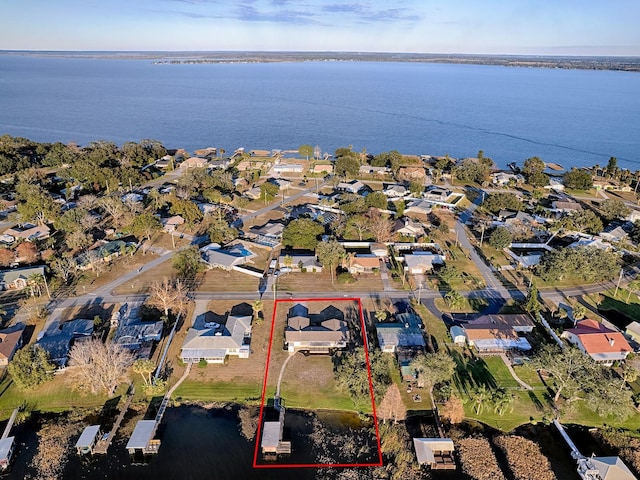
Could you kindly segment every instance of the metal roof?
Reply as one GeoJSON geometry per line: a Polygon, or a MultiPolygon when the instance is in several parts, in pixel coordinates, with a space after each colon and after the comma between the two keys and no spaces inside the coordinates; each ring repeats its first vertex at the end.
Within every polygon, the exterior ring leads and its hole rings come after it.
{"type": "Polygon", "coordinates": [[[273,448],[277,447],[280,440],[280,423],[276,421],[277,422],[265,422],[262,437],[261,448],[273,448]]]}
{"type": "Polygon", "coordinates": [[[74,448],[92,447],[98,433],[100,429],[100,425],[92,425],[85,428],[78,440],[74,448]]]}
{"type": "Polygon", "coordinates": [[[140,420],[136,425],[132,434],[126,446],[127,449],[146,449],[155,432],[155,420],[140,420]]]}
{"type": "Polygon", "coordinates": [[[0,440],[0,459],[8,459],[8,456],[11,449],[14,443],[15,438],[16,437],[12,436],[0,440]]]}

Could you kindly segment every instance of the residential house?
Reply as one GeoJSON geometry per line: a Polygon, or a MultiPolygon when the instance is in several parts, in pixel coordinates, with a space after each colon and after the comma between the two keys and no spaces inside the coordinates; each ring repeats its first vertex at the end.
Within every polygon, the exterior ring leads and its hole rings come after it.
{"type": "Polygon", "coordinates": [[[426,234],[425,229],[422,223],[414,220],[407,217],[403,217],[396,220],[393,225],[393,232],[397,234],[415,239],[422,237],[426,234]]]}
{"type": "Polygon", "coordinates": [[[39,337],[35,345],[40,348],[44,349],[49,355],[51,362],[55,364],[60,368],[66,367],[69,352],[74,342],[92,338],[94,324],[93,320],[85,319],[77,319],[59,323],[52,323],[47,330],[39,334],[39,337]]]}
{"type": "Polygon", "coordinates": [[[582,207],[580,203],[571,201],[564,201],[558,200],[552,202],[552,210],[556,212],[570,214],[577,212],[582,210],[582,207]]]}
{"type": "Polygon", "coordinates": [[[291,187],[292,183],[291,181],[283,178],[272,178],[267,181],[279,187],[280,190],[287,190],[291,187]]]}
{"type": "Polygon", "coordinates": [[[563,184],[562,180],[554,177],[550,177],[549,180],[549,184],[545,186],[544,185],[544,189],[552,190],[556,192],[563,192],[565,188],[564,184],[563,184]]]}
{"type": "Polygon", "coordinates": [[[241,358],[248,358],[250,353],[251,324],[252,316],[241,316],[229,315],[224,326],[214,322],[207,323],[197,319],[193,327],[189,329],[182,345],[180,358],[186,363],[196,363],[203,360],[209,363],[224,363],[227,357],[234,356],[241,358]]]}
{"type": "Polygon", "coordinates": [[[391,174],[391,170],[387,167],[377,167],[366,165],[364,165],[359,168],[359,175],[364,175],[383,176],[391,174]]]}
{"type": "Polygon", "coordinates": [[[452,191],[443,188],[432,186],[423,193],[423,198],[430,201],[435,202],[446,203],[452,193],[452,191]]]}
{"type": "Polygon", "coordinates": [[[426,344],[425,341],[423,331],[416,322],[392,322],[376,323],[376,332],[380,348],[383,352],[390,353],[395,353],[399,350],[406,349],[411,349],[424,350],[426,344]]]}
{"type": "Polygon", "coordinates": [[[210,168],[215,169],[219,169],[226,170],[231,165],[231,161],[227,158],[222,158],[220,159],[213,159],[209,161],[209,164],[210,168]]]}
{"type": "Polygon", "coordinates": [[[271,152],[270,150],[258,149],[254,149],[249,152],[252,157],[269,157],[271,156],[271,152]]]}
{"type": "Polygon", "coordinates": [[[626,335],[636,342],[640,344],[640,322],[636,321],[633,321],[626,327],[625,332],[626,335]]]}
{"type": "Polygon", "coordinates": [[[499,172],[491,174],[491,182],[495,185],[501,186],[505,186],[509,184],[509,183],[513,183],[518,184],[523,182],[524,178],[522,175],[505,172],[499,172]]]}
{"type": "Polygon", "coordinates": [[[217,268],[230,271],[235,266],[241,265],[249,262],[257,255],[239,242],[237,242],[222,249],[218,244],[210,244],[200,249],[203,261],[210,268],[217,268]]]}
{"type": "Polygon", "coordinates": [[[367,187],[363,183],[357,180],[353,180],[349,182],[340,182],[336,187],[337,191],[349,193],[356,194],[367,187]]]}
{"type": "Polygon", "coordinates": [[[0,330],[0,366],[7,366],[16,351],[22,344],[22,336],[26,326],[22,323],[19,323],[10,327],[0,330]]]}
{"type": "Polygon", "coordinates": [[[274,221],[270,221],[265,224],[259,227],[254,226],[249,229],[250,233],[255,235],[279,239],[281,238],[285,225],[282,223],[274,221]]]}
{"type": "Polygon", "coordinates": [[[173,157],[170,155],[165,155],[165,156],[159,159],[154,163],[155,167],[159,168],[160,169],[167,169],[175,164],[173,157]]]}
{"type": "Polygon", "coordinates": [[[285,330],[285,345],[290,353],[298,351],[306,351],[312,353],[330,353],[334,350],[346,348],[349,341],[349,330],[347,322],[342,319],[344,315],[334,307],[327,307],[322,314],[310,316],[306,307],[301,304],[297,304],[290,309],[289,316],[285,330]],[[336,311],[337,315],[333,316],[327,314],[328,311],[336,311]]]}
{"type": "Polygon", "coordinates": [[[272,169],[272,174],[293,173],[302,173],[304,170],[304,165],[295,163],[294,164],[284,163],[279,163],[281,164],[274,165],[272,169]]]}
{"type": "Polygon", "coordinates": [[[163,229],[167,233],[171,233],[175,231],[179,226],[184,224],[185,222],[184,218],[179,215],[175,215],[168,218],[162,218],[160,219],[163,229]]]}
{"type": "Polygon", "coordinates": [[[119,321],[113,340],[113,342],[123,347],[133,351],[139,351],[138,356],[143,357],[148,357],[151,352],[151,346],[153,342],[159,342],[162,337],[164,323],[162,320],[152,321],[143,321],[135,315],[131,314],[129,316],[119,321]]]}
{"type": "Polygon", "coordinates": [[[411,202],[407,208],[405,209],[405,213],[413,213],[423,215],[427,215],[432,212],[433,204],[432,202],[424,200],[416,200],[411,202]]]}
{"type": "Polygon", "coordinates": [[[595,361],[605,366],[611,366],[616,361],[624,360],[633,350],[621,333],[610,329],[606,327],[601,323],[591,319],[586,319],[576,323],[575,328],[565,330],[561,335],[570,343],[577,346],[582,352],[589,356],[595,361]]]}
{"type": "Polygon", "coordinates": [[[407,196],[410,192],[405,186],[398,184],[393,184],[387,186],[383,191],[384,195],[390,198],[399,198],[407,196]]]}
{"type": "Polygon", "coordinates": [[[414,446],[418,463],[421,465],[425,464],[436,470],[442,469],[449,470],[455,470],[456,466],[453,454],[454,450],[454,444],[452,440],[447,438],[413,438],[414,446]]]}
{"type": "Polygon", "coordinates": [[[310,173],[317,174],[332,174],[334,170],[334,165],[330,164],[316,164],[310,169],[310,173]]]}
{"type": "Polygon", "coordinates": [[[424,167],[414,167],[408,166],[406,167],[401,167],[398,171],[397,178],[404,181],[415,181],[424,184],[427,176],[424,167]]]}
{"type": "Polygon", "coordinates": [[[597,238],[580,238],[574,242],[569,245],[568,248],[591,247],[600,249],[605,250],[609,250],[613,248],[611,244],[607,242],[603,241],[603,239],[595,237],[597,238]]]}
{"type": "Polygon", "coordinates": [[[128,246],[135,245],[132,243],[128,243],[122,240],[113,240],[115,241],[105,242],[98,247],[88,251],[74,258],[79,270],[86,270],[92,268],[99,262],[106,263],[124,254],[128,246]]]}
{"type": "Polygon", "coordinates": [[[299,272],[303,271],[317,273],[321,273],[324,267],[318,261],[315,254],[286,254],[286,253],[279,256],[278,263],[282,272],[289,270],[295,272],[299,272]]]}
{"type": "Polygon", "coordinates": [[[205,158],[196,157],[192,157],[185,160],[180,164],[179,168],[185,170],[193,168],[203,168],[208,166],[208,160],[205,158]]]}
{"type": "Polygon", "coordinates": [[[43,266],[39,266],[35,267],[30,267],[0,271],[0,291],[12,289],[20,290],[26,288],[30,282],[30,278],[35,275],[40,275],[44,277],[45,271],[43,266]]]}
{"type": "Polygon", "coordinates": [[[518,336],[513,328],[496,325],[495,326],[483,324],[482,325],[464,324],[463,328],[467,342],[470,347],[475,347],[479,353],[499,353],[511,350],[516,350],[527,351],[531,349],[531,346],[526,338],[518,336]]]}
{"type": "Polygon", "coordinates": [[[617,226],[611,229],[609,228],[599,234],[600,237],[607,241],[612,242],[621,242],[627,239],[629,234],[625,230],[622,226],[617,226]]]}
{"type": "Polygon", "coordinates": [[[5,230],[4,234],[13,236],[16,239],[28,240],[31,241],[45,239],[50,236],[50,228],[46,225],[36,225],[29,223],[24,223],[5,230]]]}
{"type": "Polygon", "coordinates": [[[261,198],[262,192],[260,188],[261,187],[254,187],[244,192],[244,194],[243,195],[251,200],[257,200],[261,198]]]}
{"type": "Polygon", "coordinates": [[[380,259],[378,256],[371,254],[356,254],[348,258],[348,263],[347,267],[349,272],[352,274],[371,273],[375,270],[380,268],[380,259]]]}
{"type": "Polygon", "coordinates": [[[432,271],[434,265],[440,265],[444,263],[445,259],[444,255],[427,252],[419,252],[417,251],[412,254],[404,254],[405,270],[406,272],[412,275],[422,275],[432,271]]]}
{"type": "Polygon", "coordinates": [[[477,326],[481,325],[490,327],[492,326],[496,326],[500,328],[511,328],[518,333],[531,333],[535,327],[535,323],[529,314],[489,314],[485,315],[482,315],[473,320],[469,321],[466,325],[472,325],[477,326]]]}
{"type": "Polygon", "coordinates": [[[209,215],[213,214],[217,212],[219,208],[219,205],[210,203],[202,202],[197,202],[196,204],[198,208],[203,215],[209,215]]]}

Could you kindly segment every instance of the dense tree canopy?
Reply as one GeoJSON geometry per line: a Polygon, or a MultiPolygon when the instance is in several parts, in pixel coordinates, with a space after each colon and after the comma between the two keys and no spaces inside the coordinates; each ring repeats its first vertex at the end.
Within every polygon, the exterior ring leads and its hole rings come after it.
{"type": "Polygon", "coordinates": [[[482,157],[477,159],[465,159],[459,166],[455,168],[455,175],[458,180],[469,183],[474,182],[480,184],[488,180],[493,166],[493,161],[489,158],[482,157]]]}
{"type": "Polygon", "coordinates": [[[492,193],[487,197],[482,205],[486,209],[495,214],[504,209],[508,210],[517,211],[522,210],[523,206],[521,201],[515,194],[506,192],[492,193]]]}
{"type": "Polygon", "coordinates": [[[534,186],[544,186],[548,184],[549,180],[548,176],[544,174],[545,164],[542,160],[537,157],[532,157],[525,160],[522,172],[523,172],[527,183],[534,186]]]}
{"type": "MultiPolygon", "coordinates": [[[[340,356],[338,365],[335,370],[335,376],[338,387],[347,391],[350,395],[355,405],[359,407],[370,403],[370,390],[368,372],[365,354],[363,347],[359,347],[350,352],[345,352],[340,356]]],[[[369,362],[372,378],[372,383],[376,402],[380,402],[387,390],[388,385],[391,383],[391,376],[387,359],[381,351],[377,350],[369,352],[369,362]]]]}
{"type": "Polygon", "coordinates": [[[508,229],[502,227],[498,227],[492,231],[488,239],[488,243],[493,247],[499,250],[501,250],[507,247],[511,244],[512,240],[512,236],[508,229]]]}
{"type": "Polygon", "coordinates": [[[599,249],[594,247],[579,247],[575,248],[564,248],[546,252],[537,268],[537,272],[545,281],[560,280],[567,278],[574,278],[590,283],[599,282],[613,279],[618,275],[620,267],[620,258],[616,253],[599,249]]]}
{"type": "Polygon", "coordinates": [[[591,174],[589,171],[573,167],[570,171],[566,172],[563,177],[563,182],[566,188],[578,190],[587,190],[593,187],[593,179],[591,174]]]}
{"type": "Polygon", "coordinates": [[[173,257],[173,267],[177,272],[179,277],[188,277],[199,273],[204,267],[204,266],[201,260],[200,253],[196,246],[191,246],[177,252],[173,257]]]}
{"type": "Polygon", "coordinates": [[[606,220],[621,219],[625,218],[630,212],[630,208],[626,206],[622,200],[616,199],[604,199],[599,205],[600,210],[603,216],[606,220]]]}
{"type": "Polygon", "coordinates": [[[560,228],[563,228],[567,230],[583,233],[597,234],[603,230],[603,224],[599,217],[591,210],[579,210],[570,215],[566,215],[559,220],[556,225],[560,228]]]}
{"type": "Polygon", "coordinates": [[[316,222],[310,219],[301,218],[291,221],[284,229],[282,237],[283,245],[286,247],[314,250],[318,242],[318,238],[324,231],[323,226],[316,222]]]}
{"type": "Polygon", "coordinates": [[[8,366],[8,371],[16,385],[21,389],[29,389],[53,378],[55,369],[55,365],[50,362],[49,355],[45,350],[39,347],[32,347],[29,346],[17,351],[8,366]]]}

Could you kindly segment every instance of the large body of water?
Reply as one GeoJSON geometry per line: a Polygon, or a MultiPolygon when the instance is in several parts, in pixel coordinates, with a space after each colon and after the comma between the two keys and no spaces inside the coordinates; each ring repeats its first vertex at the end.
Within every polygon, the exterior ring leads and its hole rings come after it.
{"type": "Polygon", "coordinates": [[[374,153],[395,149],[408,154],[475,156],[480,149],[502,166],[536,156],[565,167],[606,163],[611,155],[617,157],[621,166],[634,170],[640,169],[640,74],[627,72],[526,68],[473,65],[401,63],[327,62],[244,64],[157,65],[148,60],[127,60],[29,57],[0,55],[0,132],[41,141],[74,141],[82,145],[95,140],[109,140],[119,143],[157,138],[170,148],[194,149],[210,146],[232,150],[241,146],[251,149],[296,149],[303,143],[319,145],[324,153],[348,145],[374,153]]]}

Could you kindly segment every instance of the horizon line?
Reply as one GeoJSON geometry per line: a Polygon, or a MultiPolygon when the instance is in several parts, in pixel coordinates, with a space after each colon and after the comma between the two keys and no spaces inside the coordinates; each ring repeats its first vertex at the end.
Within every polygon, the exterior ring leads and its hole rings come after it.
{"type": "MultiPolygon", "coordinates": [[[[640,55],[618,54],[574,54],[552,53],[475,53],[453,52],[417,52],[395,51],[369,51],[347,50],[165,50],[161,49],[157,50],[78,50],[56,49],[0,49],[0,54],[13,53],[46,53],[59,54],[63,53],[78,54],[101,54],[106,53],[115,54],[132,54],[136,53],[145,54],[160,54],[164,53],[179,54],[203,54],[214,53],[237,54],[298,54],[302,55],[323,54],[354,55],[393,55],[416,56],[447,56],[470,57],[532,57],[553,58],[557,57],[572,58],[607,58],[611,57],[626,58],[636,58],[640,59],[640,55]]],[[[571,47],[546,47],[555,49],[564,48],[588,48],[573,46],[571,47]]]]}

